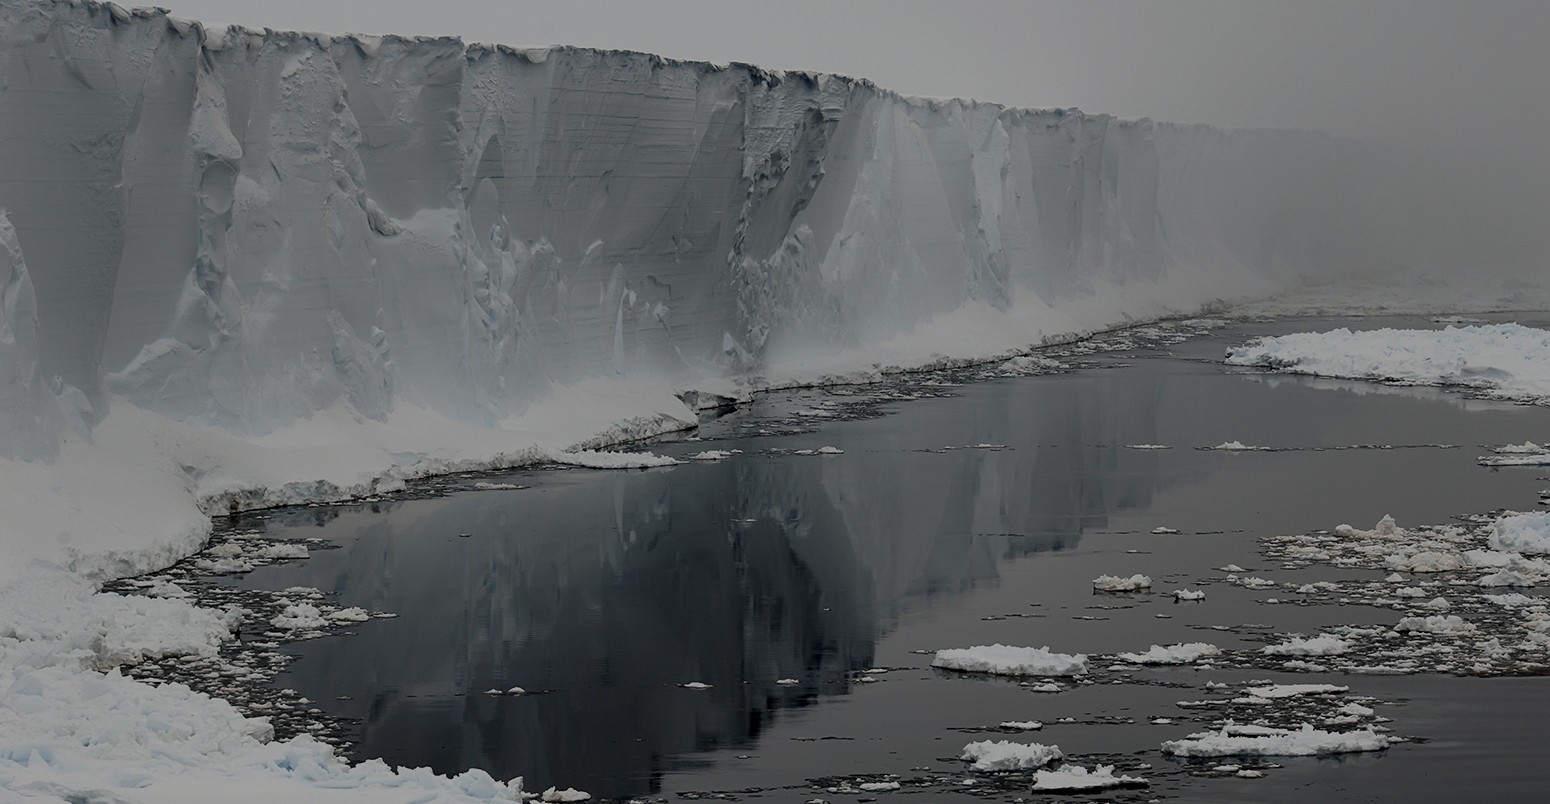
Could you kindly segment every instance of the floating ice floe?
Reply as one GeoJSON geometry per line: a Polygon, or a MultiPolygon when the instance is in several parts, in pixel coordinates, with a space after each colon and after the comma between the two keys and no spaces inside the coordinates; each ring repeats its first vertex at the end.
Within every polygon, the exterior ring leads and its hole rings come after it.
{"type": "Polygon", "coordinates": [[[1087,670],[1087,656],[1083,654],[1073,655],[1051,652],[1047,646],[1038,648],[1007,646],[1000,643],[987,646],[941,650],[936,653],[931,663],[933,667],[957,671],[1019,676],[1068,676],[1085,674],[1087,670]]]}
{"type": "Polygon", "coordinates": [[[1523,444],[1510,444],[1492,449],[1493,455],[1476,458],[1478,463],[1485,466],[1529,466],[1550,465],[1550,443],[1543,445],[1528,441],[1523,444]]]}
{"type": "Polygon", "coordinates": [[[1032,790],[1042,792],[1078,792],[1129,787],[1147,787],[1149,782],[1141,778],[1126,776],[1114,776],[1114,765],[1099,765],[1091,770],[1081,766],[1067,764],[1056,770],[1041,770],[1036,772],[1032,790]]]}
{"type": "Polygon", "coordinates": [[[368,621],[371,617],[370,613],[363,609],[358,607],[347,607],[330,613],[326,615],[327,619],[337,622],[363,622],[368,621]]]}
{"type": "Polygon", "coordinates": [[[1257,366],[1292,373],[1381,381],[1395,384],[1464,386],[1488,397],[1538,403],[1550,398],[1550,332],[1514,324],[1449,327],[1442,330],[1388,329],[1355,332],[1342,328],[1322,333],[1303,333],[1259,338],[1227,351],[1227,364],[1257,366]]]}
{"type": "Polygon", "coordinates": [[[980,741],[967,744],[962,751],[961,759],[972,763],[971,767],[978,771],[1002,771],[1041,768],[1063,758],[1063,754],[1058,746],[1033,743],[1026,744],[1003,740],[999,741],[980,741]]]}
{"type": "Polygon", "coordinates": [[[1418,631],[1439,634],[1473,634],[1478,629],[1475,625],[1455,615],[1434,615],[1422,617],[1420,616],[1403,618],[1393,629],[1397,632],[1413,632],[1418,631]]]}
{"type": "Polygon", "coordinates": [[[1504,516],[1495,522],[1488,544],[1494,551],[1515,552],[1525,555],[1541,555],[1550,554],[1550,513],[1529,513],[1504,516]]]}
{"type": "Polygon", "coordinates": [[[1136,574],[1128,577],[1123,577],[1108,575],[1102,575],[1094,579],[1092,583],[1094,590],[1106,592],[1126,592],[1137,591],[1150,588],[1152,584],[1150,577],[1140,574],[1136,574]]]}
{"type": "Polygon", "coordinates": [[[676,459],[647,452],[637,453],[591,450],[576,450],[554,453],[551,457],[555,463],[587,468],[604,469],[644,468],[674,465],[681,463],[676,459]]]}
{"type": "Polygon", "coordinates": [[[1177,600],[1186,601],[1194,601],[1203,600],[1206,596],[1206,592],[1202,590],[1193,590],[1186,588],[1174,590],[1173,595],[1177,600]]]}
{"type": "Polygon", "coordinates": [[[1174,644],[1165,646],[1153,645],[1144,653],[1119,653],[1118,658],[1134,664],[1159,665],[1175,665],[1192,663],[1204,658],[1220,655],[1222,651],[1217,646],[1200,642],[1174,644]]]}
{"type": "Polygon", "coordinates": [[[322,611],[315,605],[303,602],[285,604],[282,613],[272,618],[270,622],[274,627],[288,630],[311,629],[319,629],[327,627],[330,623],[324,617],[322,611]]]}
{"type": "Polygon", "coordinates": [[[901,787],[901,783],[894,781],[882,781],[878,782],[865,782],[857,785],[858,789],[864,792],[885,792],[899,790],[901,787]]]}
{"type": "Polygon", "coordinates": [[[527,488],[527,486],[512,483],[496,482],[478,481],[473,484],[473,488],[477,490],[519,490],[527,488]]]}
{"type": "Polygon", "coordinates": [[[1004,721],[999,724],[999,728],[1023,731],[1041,730],[1043,725],[1041,721],[1004,721]]]}
{"type": "Polygon", "coordinates": [[[1341,694],[1349,691],[1349,687],[1329,684],[1281,684],[1250,687],[1244,691],[1251,697],[1261,699],[1275,699],[1288,698],[1309,695],[1320,695],[1341,694]]]}
{"type": "Polygon", "coordinates": [[[1329,656],[1345,654],[1351,650],[1352,644],[1348,641],[1326,633],[1313,638],[1293,637],[1286,642],[1265,647],[1262,652],[1268,655],[1279,656],[1329,656]]]}
{"type": "Polygon", "coordinates": [[[774,683],[781,686],[795,686],[801,683],[799,680],[794,678],[782,678],[775,681],[774,683]]]}
{"type": "Polygon", "coordinates": [[[1123,446],[1128,449],[1143,450],[1164,450],[1172,448],[1167,445],[1153,444],[1127,444],[1123,446]]]}
{"type": "Polygon", "coordinates": [[[549,787],[540,796],[540,801],[550,804],[565,802],[576,802],[589,801],[592,797],[589,793],[571,788],[560,790],[555,787],[549,787]]]}
{"type": "Polygon", "coordinates": [[[1160,535],[1171,535],[1178,534],[1181,532],[1176,529],[1164,526],[1159,526],[1152,529],[1150,533],[1160,535]]]}
{"type": "Polygon", "coordinates": [[[701,690],[710,689],[713,685],[707,683],[696,681],[692,681],[678,685],[686,689],[697,690],[701,690]]]}
{"type": "Polygon", "coordinates": [[[1240,452],[1253,451],[1271,451],[1270,447],[1247,445],[1240,441],[1234,440],[1229,441],[1213,446],[1202,448],[1207,450],[1216,451],[1240,452]]]}
{"type": "Polygon", "coordinates": [[[685,456],[685,460],[700,461],[716,461],[726,459],[743,451],[734,449],[732,450],[707,450],[691,454],[685,456]]]}
{"type": "Polygon", "coordinates": [[[1258,726],[1236,725],[1229,722],[1217,731],[1194,733],[1181,740],[1163,742],[1163,753],[1183,757],[1269,756],[1307,756],[1386,750],[1390,743],[1389,738],[1369,728],[1350,732],[1334,732],[1317,729],[1306,723],[1296,730],[1258,726]]]}
{"type": "Polygon", "coordinates": [[[995,370],[999,372],[1019,376],[1025,376],[1029,374],[1059,370],[1066,366],[1057,360],[1038,356],[1025,355],[1011,358],[1002,363],[995,370]]]}
{"type": "Polygon", "coordinates": [[[1399,527],[1392,516],[1385,514],[1371,530],[1359,530],[1348,524],[1337,525],[1334,532],[1338,536],[1354,538],[1393,538],[1405,536],[1405,531],[1399,527]]]}

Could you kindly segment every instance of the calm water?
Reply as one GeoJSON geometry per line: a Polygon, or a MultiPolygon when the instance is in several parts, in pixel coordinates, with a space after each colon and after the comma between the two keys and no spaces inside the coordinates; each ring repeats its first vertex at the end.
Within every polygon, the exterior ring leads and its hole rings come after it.
{"type": "MultiPolygon", "coordinates": [[[[1390,610],[1259,605],[1266,593],[1215,584],[1205,605],[1177,606],[1162,593],[1118,606],[1090,594],[1093,576],[1146,572],[1165,590],[1211,577],[1226,562],[1261,569],[1256,537],[1396,517],[1404,524],[1445,522],[1451,515],[1534,506],[1545,469],[1486,470],[1474,464],[1481,445],[1550,438],[1550,410],[1475,402],[1435,391],[1226,372],[1213,360],[1248,334],[1328,327],[1327,321],[1237,326],[1162,352],[1110,356],[1076,373],[959,385],[950,397],[891,404],[883,417],[819,423],[813,433],[749,437],[734,435],[841,398],[820,391],[774,397],[702,429],[703,441],[656,447],[675,456],[712,448],[744,450],[728,460],[643,471],[534,471],[484,479],[528,486],[338,512],[320,525],[281,515],[267,523],[271,535],[327,538],[340,548],[254,572],[240,582],[252,588],[316,587],[349,604],[401,615],[363,624],[355,635],[291,645],[300,658],[279,682],[358,722],[361,754],[451,772],[478,765],[499,776],[526,775],[530,789],[572,785],[604,798],[757,788],[767,800],[807,800],[809,778],[961,768],[953,758],[975,730],[1004,720],[1078,718],[1024,738],[1059,745],[1069,754],[1125,755],[1166,767],[1157,746],[1200,725],[1150,726],[1143,717],[1176,716],[1180,689],[1132,683],[1037,696],[1010,684],[949,677],[930,671],[928,650],[1001,641],[1082,653],[1142,650],[1153,643],[1206,640],[1226,648],[1253,646],[1263,629],[1308,631],[1336,623],[1393,623],[1390,610]],[[1231,440],[1294,451],[1239,454],[1194,449],[1231,440]],[[843,456],[796,456],[786,450],[838,446],[843,456]],[[520,685],[536,695],[496,698],[483,691],[520,685]],[[1124,444],[1169,444],[1170,450],[1129,450],[1124,444]],[[1394,449],[1326,449],[1358,444],[1395,445],[1394,449]],[[861,684],[859,670],[890,668],[861,684]]],[[[1433,740],[1347,761],[1293,761],[1264,781],[1176,779],[1188,801],[1379,801],[1402,789],[1414,800],[1449,800],[1488,783],[1497,800],[1535,800],[1550,779],[1527,738],[1550,711],[1545,680],[1427,677],[1353,679],[1353,691],[1409,702],[1391,713],[1397,730],[1433,740]]],[[[1256,574],[1294,581],[1301,573],[1265,568],[1256,574]]]]}

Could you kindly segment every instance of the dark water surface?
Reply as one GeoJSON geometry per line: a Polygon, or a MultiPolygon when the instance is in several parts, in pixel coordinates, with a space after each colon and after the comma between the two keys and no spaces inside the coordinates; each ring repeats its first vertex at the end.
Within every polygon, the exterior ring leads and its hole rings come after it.
{"type": "MultiPolygon", "coordinates": [[[[891,404],[883,417],[825,422],[798,412],[848,398],[821,391],[777,395],[702,429],[702,441],[655,447],[679,456],[705,449],[743,449],[728,460],[641,471],[532,471],[482,479],[528,486],[390,504],[381,513],[344,509],[320,525],[269,523],[269,536],[324,537],[341,548],[253,572],[240,582],[251,588],[317,587],[343,603],[400,615],[362,624],[354,635],[291,645],[299,659],[280,680],[336,715],[359,719],[359,752],[398,764],[526,776],[530,789],[573,786],[607,798],[758,788],[739,797],[804,801],[815,796],[806,780],[863,774],[959,773],[964,742],[1008,738],[1059,744],[1068,755],[1130,756],[1168,775],[1159,743],[1201,729],[1201,723],[1150,726],[1146,717],[1179,717],[1174,702],[1198,693],[1157,683],[1092,686],[1041,696],[1012,684],[934,673],[927,650],[1000,642],[1074,652],[1144,651],[1151,644],[1204,640],[1226,648],[1257,647],[1270,634],[1341,624],[1394,622],[1391,610],[1262,604],[1276,593],[1214,583],[1203,605],[1175,605],[1169,592],[1223,575],[1212,568],[1234,562],[1272,580],[1308,582],[1335,570],[1284,571],[1258,557],[1257,537],[1352,524],[1367,527],[1389,512],[1405,524],[1445,523],[1452,515],[1535,506],[1546,468],[1485,469],[1474,464],[1481,446],[1550,438],[1550,410],[1465,400],[1442,391],[1227,372],[1216,362],[1225,347],[1255,333],[1420,322],[1363,319],[1240,324],[1163,352],[1109,356],[1081,372],[959,385],[952,396],[891,404]],[[1151,575],[1155,593],[1120,601],[1091,594],[1097,574],[1151,575]],[[775,431],[795,418],[817,423],[812,433],[737,437],[762,421],[775,431]],[[1049,724],[1023,737],[982,731],[1006,719],[1049,724]],[[1196,449],[1234,440],[1288,451],[1232,453],[1196,449]],[[827,445],[845,454],[803,457],[787,451],[827,445]],[[515,685],[532,695],[487,696],[515,685]]],[[[1397,731],[1431,740],[1349,760],[1291,760],[1262,780],[1179,778],[1153,792],[1190,801],[1447,801],[1477,792],[1494,801],[1541,801],[1550,778],[1534,735],[1550,713],[1550,680],[1277,675],[1275,680],[1348,682],[1355,692],[1409,703],[1386,712],[1397,731]]],[[[1154,682],[1195,685],[1249,675],[1186,668],[1145,673],[1154,682]]]]}

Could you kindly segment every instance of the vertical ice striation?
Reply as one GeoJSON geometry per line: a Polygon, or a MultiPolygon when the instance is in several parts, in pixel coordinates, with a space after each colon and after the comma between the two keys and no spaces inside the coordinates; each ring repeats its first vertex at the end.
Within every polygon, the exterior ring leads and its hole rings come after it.
{"type": "Polygon", "coordinates": [[[15,231],[4,209],[0,209],[0,458],[51,459],[57,452],[62,420],[58,406],[39,373],[39,346],[36,296],[15,231]]]}
{"type": "Polygon", "coordinates": [[[36,282],[37,374],[80,389],[86,409],[104,417],[111,397],[174,419],[257,437],[339,405],[361,419],[386,421],[403,402],[471,424],[499,425],[561,385],[596,377],[655,377],[677,382],[760,369],[773,358],[837,352],[903,335],[943,315],[970,308],[1032,318],[1075,305],[1101,312],[1037,327],[1046,334],[1195,307],[1221,297],[1266,290],[1365,260],[1370,255],[1348,231],[1358,204],[1359,146],[1312,133],[1220,130],[964,101],[906,99],[859,79],[672,61],[646,54],[561,47],[540,50],[466,44],[456,39],[348,36],[206,28],[159,12],[61,0],[0,1],[0,204],[9,208],[36,282]]]}

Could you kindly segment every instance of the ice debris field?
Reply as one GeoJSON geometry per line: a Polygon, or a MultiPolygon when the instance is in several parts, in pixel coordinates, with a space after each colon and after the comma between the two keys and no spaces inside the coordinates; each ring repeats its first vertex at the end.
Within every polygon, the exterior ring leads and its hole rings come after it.
{"type": "MultiPolygon", "coordinates": [[[[474,770],[452,777],[343,759],[318,735],[271,740],[278,719],[306,722],[307,701],[288,699],[270,720],[185,685],[135,680],[124,669],[190,664],[211,678],[272,678],[260,653],[230,661],[218,651],[242,627],[276,640],[322,634],[383,613],[335,606],[313,589],[217,608],[196,606],[167,578],[103,593],[102,584],[168,567],[207,546],[211,515],[275,505],[377,497],[438,473],[552,462],[608,468],[670,465],[670,458],[605,452],[607,446],[695,426],[696,412],[801,383],[862,382],[911,367],[988,362],[1004,377],[1053,369],[1029,347],[1325,279],[1341,265],[1383,261],[1383,238],[1357,242],[1343,233],[1361,213],[1364,146],[1307,132],[1241,131],[898,96],[861,79],[671,61],[646,54],[567,48],[520,49],[445,39],[217,29],[153,11],[92,2],[4,0],[0,7],[0,480],[5,498],[0,585],[0,790],[11,796],[173,801],[254,800],[521,799],[523,785],[474,770]]],[[[1286,593],[1359,596],[1404,614],[1387,630],[1339,625],[1246,655],[1199,643],[1153,646],[1102,661],[1484,673],[1541,670],[1550,616],[1521,590],[1548,577],[1537,520],[1505,519],[1463,527],[1310,534],[1272,543],[1285,559],[1387,571],[1398,578],[1286,593]]],[[[1258,341],[1231,356],[1233,363],[1340,376],[1458,385],[1501,398],[1541,402],[1550,391],[1543,332],[1507,325],[1418,333],[1258,341]]],[[[1376,723],[1356,702],[1300,723],[1222,726],[1164,747],[1177,756],[1376,750],[1384,739],[1371,730],[1324,731],[1324,726],[1376,723]]],[[[937,653],[943,672],[1017,672],[1049,692],[1099,671],[1084,656],[1005,645],[937,653]]],[[[1064,791],[1145,784],[1107,765],[1051,764],[1059,749],[966,747],[966,761],[1035,770],[1033,788],[1064,791]]],[[[293,544],[222,544],[197,558],[199,572],[224,572],[303,557],[293,544]]],[[[1112,594],[1145,593],[1148,584],[1113,575],[1112,594]]],[[[1233,712],[1278,699],[1248,693],[1249,703],[1205,701],[1233,712]]],[[[542,801],[586,800],[584,791],[549,788],[542,801]]],[[[1496,455],[1526,462],[1545,451],[1496,455]]]]}

